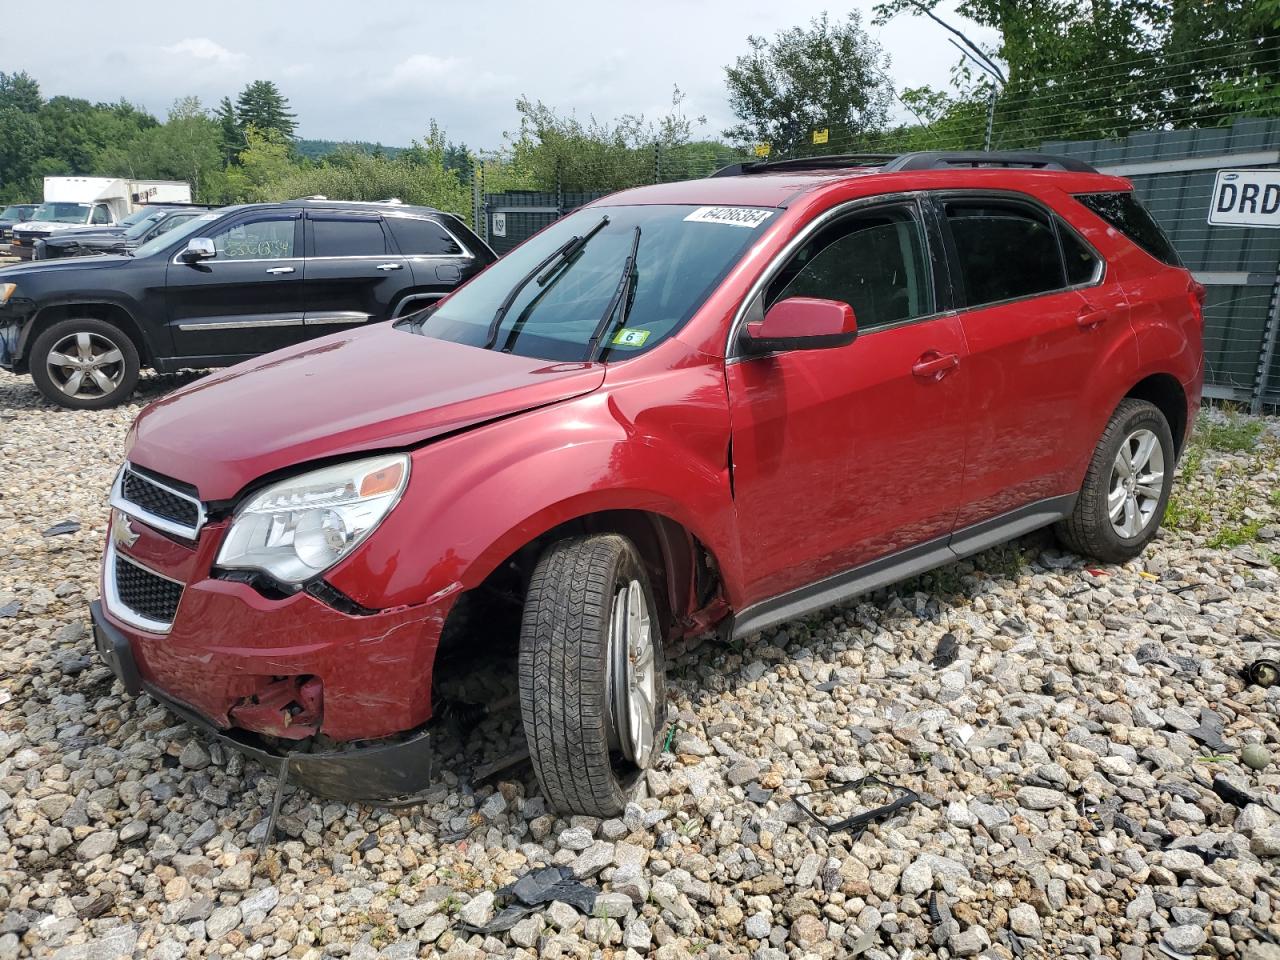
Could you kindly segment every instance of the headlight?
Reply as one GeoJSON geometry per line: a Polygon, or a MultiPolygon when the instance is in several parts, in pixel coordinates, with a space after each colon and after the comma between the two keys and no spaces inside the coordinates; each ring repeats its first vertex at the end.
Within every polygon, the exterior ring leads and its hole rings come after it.
{"type": "Polygon", "coordinates": [[[409,458],[404,455],[392,455],[350,462],[310,472],[276,484],[255,495],[237,511],[215,563],[222,568],[262,570],[283,583],[299,584],[325,571],[354,550],[398,502],[409,476],[409,458]]]}
{"type": "Polygon", "coordinates": [[[6,303],[16,291],[17,287],[16,283],[0,283],[0,304],[6,303]]]}

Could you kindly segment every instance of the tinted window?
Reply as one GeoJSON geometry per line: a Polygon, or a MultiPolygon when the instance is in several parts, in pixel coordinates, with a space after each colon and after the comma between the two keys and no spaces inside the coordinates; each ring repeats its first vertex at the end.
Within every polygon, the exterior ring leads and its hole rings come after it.
{"type": "Polygon", "coordinates": [[[933,313],[933,294],[920,223],[911,208],[899,207],[845,218],[821,230],[798,251],[769,286],[765,306],[789,297],[812,297],[842,301],[853,307],[860,329],[869,329],[933,313]]]}
{"type": "Polygon", "coordinates": [[[1075,196],[1078,201],[1126,235],[1129,239],[1157,259],[1171,266],[1182,266],[1182,261],[1167,236],[1134,194],[1130,192],[1112,192],[1079,195],[1075,196]]]}
{"type": "Polygon", "coordinates": [[[463,254],[463,249],[440,224],[430,220],[402,217],[390,217],[386,221],[402,254],[409,255],[436,256],[455,256],[463,254]]]}
{"type": "Polygon", "coordinates": [[[1063,265],[1053,227],[1043,215],[1029,207],[989,201],[952,201],[945,204],[946,214],[955,244],[967,305],[971,307],[1055,291],[1065,286],[1063,265]]]}
{"type": "Polygon", "coordinates": [[[313,243],[312,256],[326,257],[379,256],[386,253],[386,243],[380,220],[373,218],[352,218],[348,219],[311,219],[313,243]]]}
{"type": "Polygon", "coordinates": [[[288,258],[294,256],[295,218],[282,219],[266,219],[237,224],[212,235],[219,259],[265,259],[288,258]]]}
{"type": "Polygon", "coordinates": [[[1098,279],[1101,264],[1096,255],[1078,238],[1074,232],[1059,223],[1058,230],[1067,272],[1068,285],[1078,285],[1091,283],[1098,279]]]}
{"type": "Polygon", "coordinates": [[[96,205],[93,210],[91,219],[91,223],[95,225],[106,225],[111,223],[111,217],[108,208],[102,205],[96,205]]]}

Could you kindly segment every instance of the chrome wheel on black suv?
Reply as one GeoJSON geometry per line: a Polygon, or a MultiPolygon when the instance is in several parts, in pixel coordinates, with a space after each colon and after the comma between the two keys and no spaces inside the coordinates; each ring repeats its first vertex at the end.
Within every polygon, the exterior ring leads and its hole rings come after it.
{"type": "Polygon", "coordinates": [[[60,405],[83,409],[98,409],[116,405],[131,393],[137,382],[140,364],[137,350],[129,337],[117,327],[94,318],[60,320],[38,336],[32,348],[29,363],[33,380],[44,395],[60,405]]]}
{"type": "Polygon", "coordinates": [[[1157,407],[1144,400],[1124,399],[1113,414],[1094,453],[1072,515],[1055,527],[1059,538],[1072,551],[1110,562],[1122,562],[1137,556],[1156,535],[1166,508],[1172,484],[1175,448],[1168,421],[1157,407]]]}
{"type": "Polygon", "coordinates": [[[665,680],[660,627],[647,575],[633,544],[624,537],[608,534],[564,540],[549,547],[538,562],[530,582],[522,621],[519,663],[521,711],[532,764],[548,801],[556,810],[606,817],[619,815],[639,774],[650,764],[658,748],[658,734],[665,722],[665,680]]]}

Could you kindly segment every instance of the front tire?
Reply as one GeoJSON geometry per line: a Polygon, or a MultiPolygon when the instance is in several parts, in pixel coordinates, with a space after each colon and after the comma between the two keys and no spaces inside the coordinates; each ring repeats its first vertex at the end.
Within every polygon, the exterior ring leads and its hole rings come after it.
{"type": "Polygon", "coordinates": [[[660,627],[648,578],[634,545],[624,537],[608,534],[569,539],[549,546],[538,562],[529,585],[522,622],[519,661],[521,712],[532,764],[547,800],[557,811],[609,818],[620,814],[640,773],[647,768],[660,748],[659,731],[665,726],[665,676],[660,627]]]}
{"type": "Polygon", "coordinates": [[[43,395],[58,405],[75,409],[102,409],[122,403],[134,390],[139,376],[140,360],[136,345],[120,328],[96,318],[72,318],[55,323],[37,337],[32,347],[28,362],[33,380],[43,395]]]}
{"type": "Polygon", "coordinates": [[[1171,490],[1176,462],[1175,446],[1169,424],[1159,409],[1145,400],[1124,399],[1113,414],[1095,450],[1071,516],[1058,523],[1055,530],[1063,545],[1075,552],[1107,562],[1120,563],[1138,556],[1155,536],[1163,518],[1171,490]]]}

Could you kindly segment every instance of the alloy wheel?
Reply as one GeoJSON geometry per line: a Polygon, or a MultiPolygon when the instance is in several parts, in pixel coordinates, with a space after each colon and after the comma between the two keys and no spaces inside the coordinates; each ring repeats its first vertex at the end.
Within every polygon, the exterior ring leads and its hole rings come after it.
{"type": "Polygon", "coordinates": [[[1156,434],[1149,429],[1141,428],[1130,434],[1121,445],[1113,463],[1108,496],[1108,514],[1114,531],[1122,538],[1132,539],[1140,535],[1151,522],[1158,508],[1163,489],[1165,476],[1165,458],[1163,448],[1156,434]]]}
{"type": "Polygon", "coordinates": [[[46,365],[51,381],[68,397],[87,398],[105,396],[119,387],[125,377],[125,358],[118,345],[100,333],[78,332],[60,338],[46,357],[46,365]]]}
{"type": "Polygon", "coordinates": [[[638,580],[631,580],[618,589],[613,602],[608,640],[609,662],[609,743],[637,766],[646,767],[652,754],[657,693],[657,670],[651,618],[644,592],[638,580]]]}

